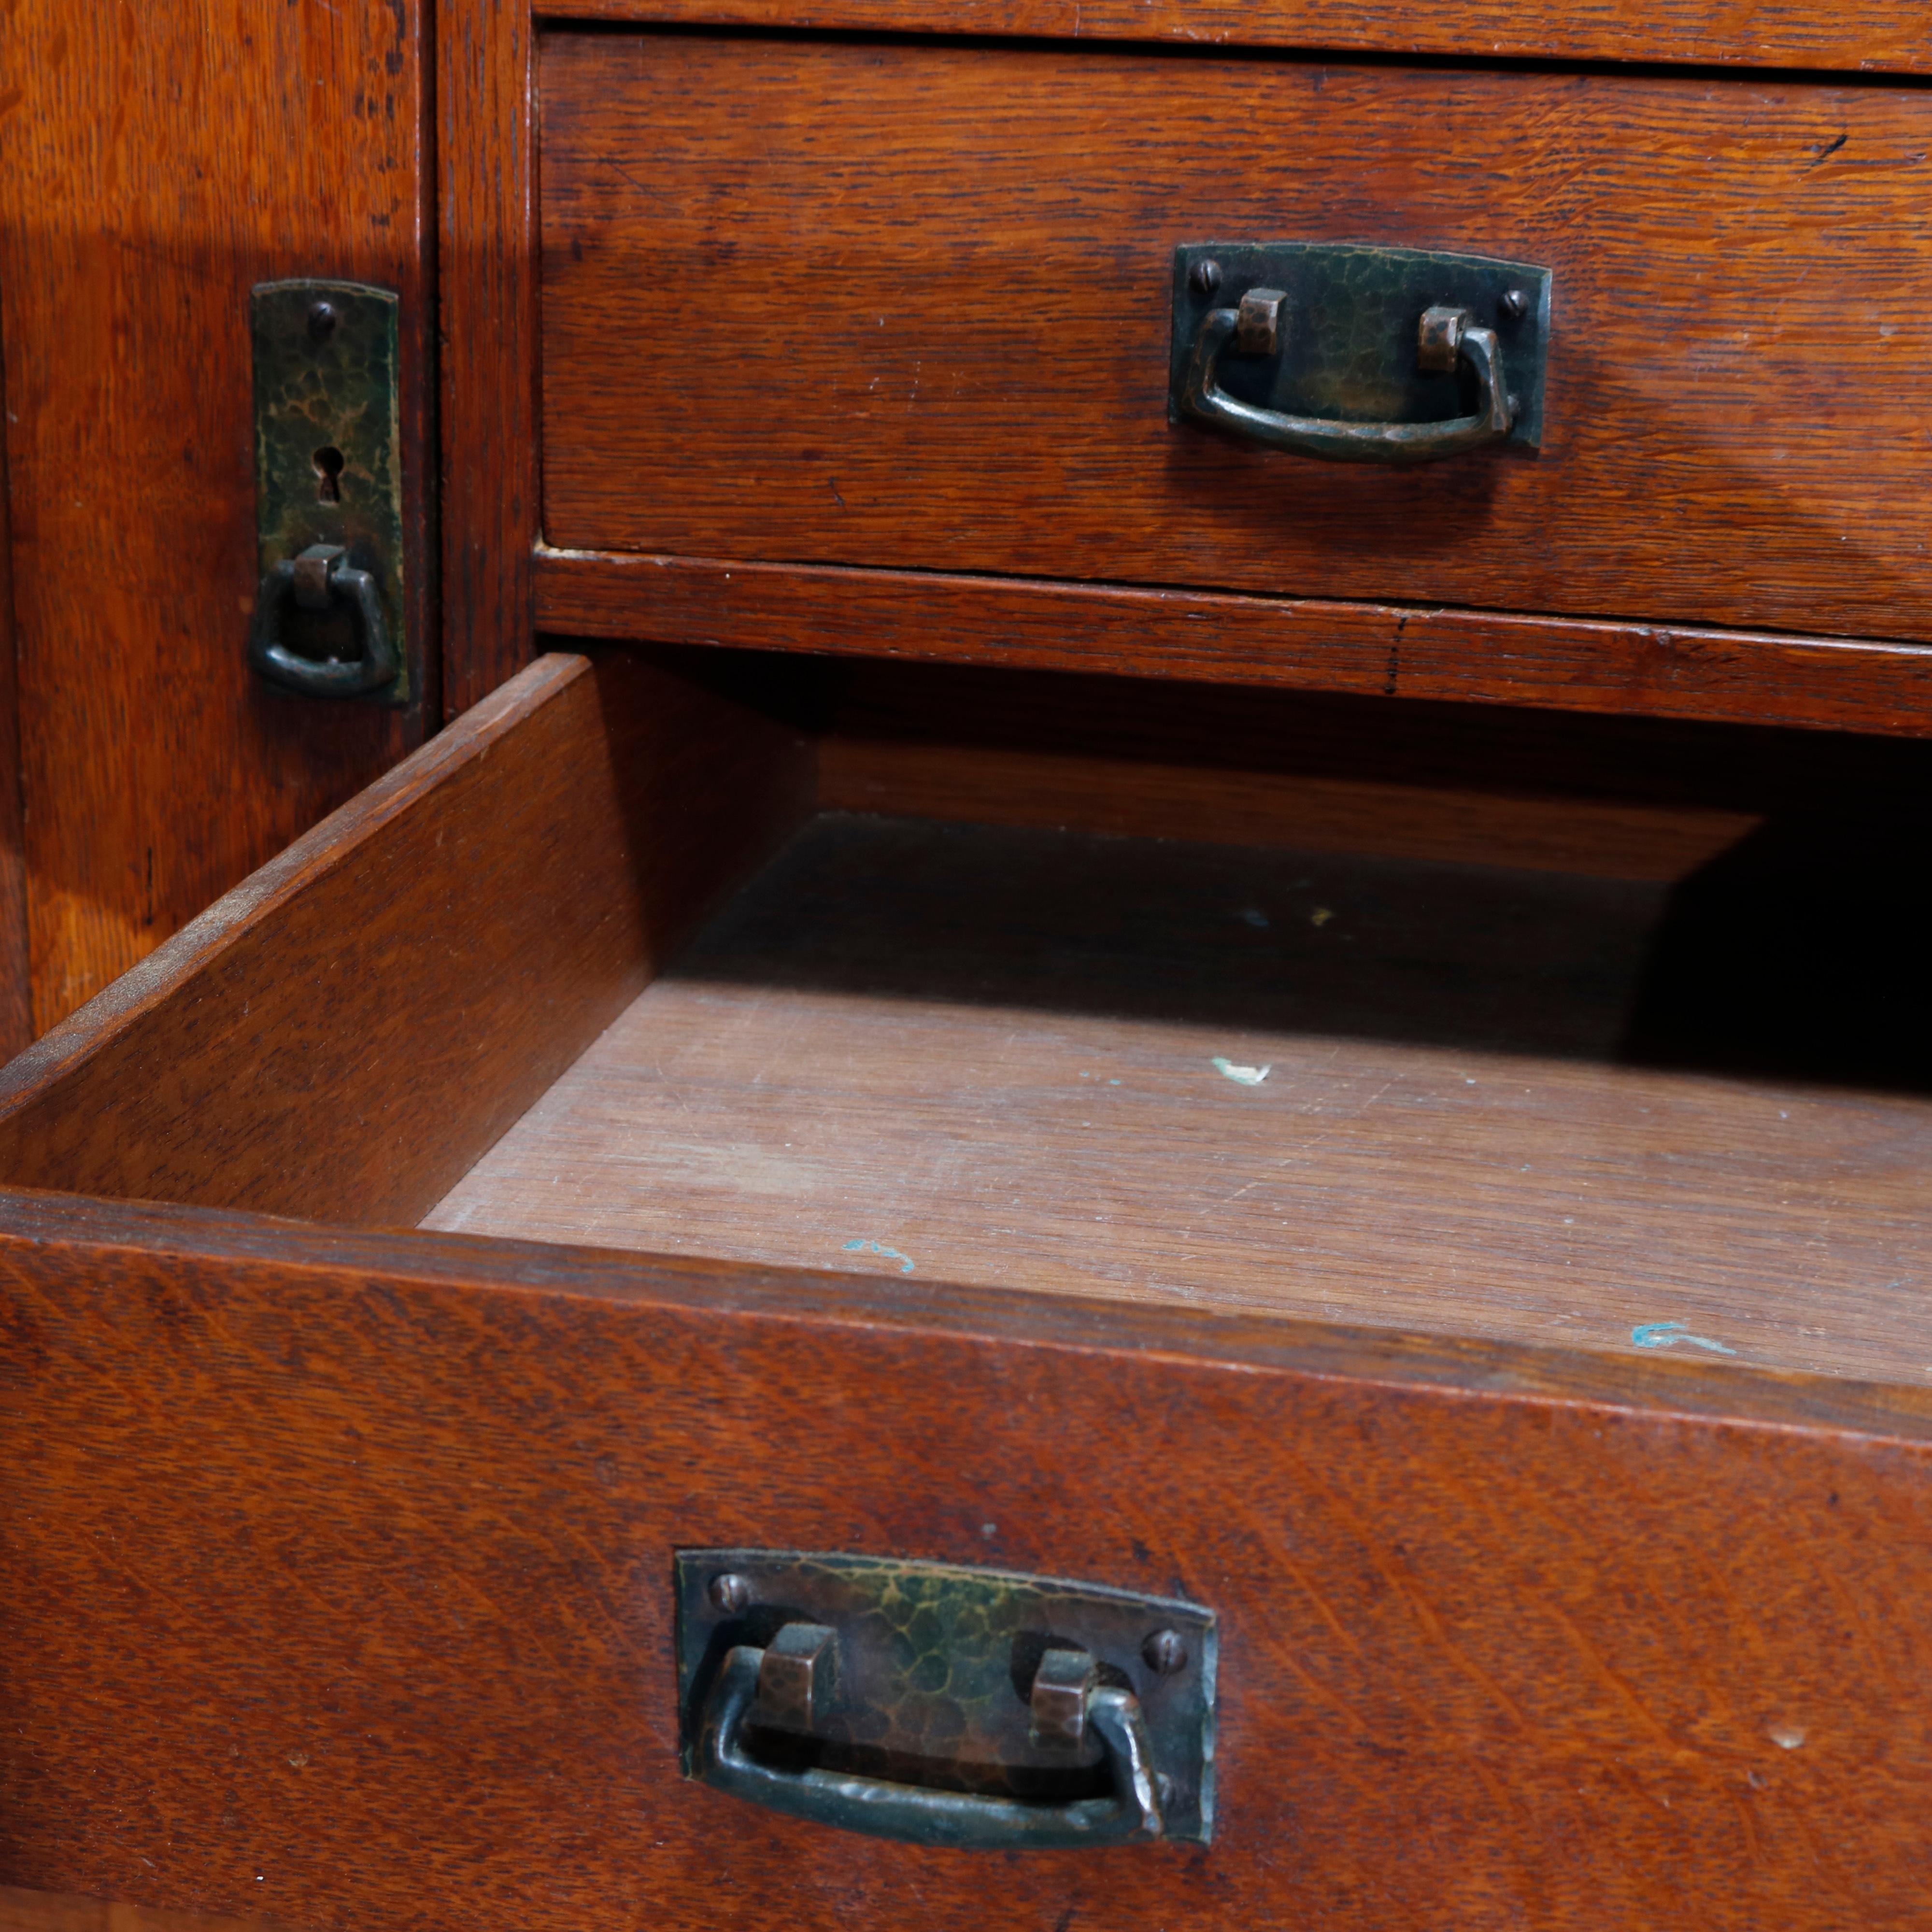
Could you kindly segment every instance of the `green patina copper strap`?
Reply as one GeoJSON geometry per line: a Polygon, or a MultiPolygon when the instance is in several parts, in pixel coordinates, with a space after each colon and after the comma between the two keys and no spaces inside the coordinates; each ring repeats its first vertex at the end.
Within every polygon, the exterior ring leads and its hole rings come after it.
{"type": "MultiPolygon", "coordinates": [[[[344,573],[365,573],[380,608],[382,632],[397,660],[396,675],[373,687],[350,676],[320,674],[311,682],[314,695],[358,695],[395,706],[409,702],[412,690],[405,615],[398,379],[398,298],[392,292],[358,284],[303,280],[260,284],[251,292],[257,480],[258,577],[268,595],[282,581],[278,572],[319,545],[340,548],[344,573]]],[[[343,596],[324,611],[277,612],[274,630],[298,674],[304,658],[322,666],[361,659],[370,627],[356,597],[343,596]]]]}

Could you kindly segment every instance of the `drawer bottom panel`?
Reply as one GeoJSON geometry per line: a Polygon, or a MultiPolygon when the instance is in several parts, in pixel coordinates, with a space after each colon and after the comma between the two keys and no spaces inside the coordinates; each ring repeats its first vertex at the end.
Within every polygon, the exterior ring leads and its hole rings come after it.
{"type": "Polygon", "coordinates": [[[1628,1352],[1671,1348],[1744,1364],[1881,1378],[1932,1352],[1924,1296],[1932,1252],[1918,1204],[1932,1106],[1914,1094],[1844,1093],[1790,1076],[1807,1045],[1790,1015],[1784,1078],[1644,1066],[1639,1050],[1732,962],[1681,957],[1672,884],[1552,870],[1149,840],[833,813],[814,820],[434,1208],[425,1228],[891,1276],[1286,1314],[1628,1352]]]}

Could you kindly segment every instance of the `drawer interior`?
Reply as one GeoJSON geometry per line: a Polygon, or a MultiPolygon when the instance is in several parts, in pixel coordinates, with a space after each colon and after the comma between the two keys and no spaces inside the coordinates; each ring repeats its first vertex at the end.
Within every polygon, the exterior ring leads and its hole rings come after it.
{"type": "Polygon", "coordinates": [[[1932,1373],[1923,1174],[1932,1134],[1932,1055],[1914,978],[1922,892],[1911,876],[1927,754],[1918,745],[982,670],[644,651],[543,661],[428,766],[418,759],[8,1070],[0,1141],[7,1180],[463,1233],[880,1274],[913,1295],[934,1281],[1225,1309],[1884,1378],[1932,1373]]]}
{"type": "Polygon", "coordinates": [[[830,814],[814,819],[430,1214],[428,1228],[940,1280],[1148,1299],[1599,1347],[1651,1343],[1872,1375],[1900,1340],[1863,1305],[1928,1257],[1912,1214],[1931,1119],[1923,1102],[1630,1064],[1633,1020],[1670,988],[1646,986],[1670,910],[1669,885],[1500,868],[830,814]]]}

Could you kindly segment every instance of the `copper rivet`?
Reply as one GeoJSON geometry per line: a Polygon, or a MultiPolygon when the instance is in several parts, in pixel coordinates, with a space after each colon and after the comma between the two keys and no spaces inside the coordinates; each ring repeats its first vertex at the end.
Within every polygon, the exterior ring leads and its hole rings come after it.
{"type": "Polygon", "coordinates": [[[1147,1636],[1142,1647],[1142,1657],[1148,1666],[1162,1676],[1173,1675],[1184,1667],[1189,1660],[1186,1644],[1178,1633],[1171,1629],[1162,1629],[1147,1636]]]}
{"type": "Polygon", "coordinates": [[[714,1609],[722,1614],[733,1615],[742,1612],[751,1602],[752,1592],[745,1577],[734,1573],[723,1573],[712,1578],[709,1584],[707,1594],[714,1609]]]}

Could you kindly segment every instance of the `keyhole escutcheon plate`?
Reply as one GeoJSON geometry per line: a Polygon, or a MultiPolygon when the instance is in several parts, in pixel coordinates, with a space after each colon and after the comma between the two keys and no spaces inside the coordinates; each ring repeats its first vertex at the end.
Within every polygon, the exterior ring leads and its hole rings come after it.
{"type": "MultiPolygon", "coordinates": [[[[340,546],[344,567],[371,577],[400,669],[392,682],[367,694],[375,701],[400,706],[412,699],[411,656],[406,628],[399,384],[399,300],[394,292],[358,283],[302,279],[259,284],[250,293],[256,464],[258,581],[268,581],[278,566],[320,545],[340,546]]],[[[346,607],[320,614],[290,614],[286,626],[289,648],[321,660],[360,650],[360,628],[346,607]]]]}

